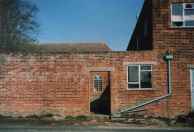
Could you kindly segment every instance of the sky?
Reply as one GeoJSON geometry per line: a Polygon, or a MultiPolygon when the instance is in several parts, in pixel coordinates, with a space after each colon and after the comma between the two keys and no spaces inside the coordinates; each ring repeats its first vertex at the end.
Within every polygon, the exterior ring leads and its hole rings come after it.
{"type": "Polygon", "coordinates": [[[142,7],[143,0],[30,0],[36,4],[39,9],[37,16],[37,20],[40,25],[38,37],[38,41],[41,43],[74,43],[83,42],[81,43],[88,42],[103,42],[107,44],[111,48],[114,50],[121,51],[126,50],[129,41],[137,20],[137,18],[142,7]]]}

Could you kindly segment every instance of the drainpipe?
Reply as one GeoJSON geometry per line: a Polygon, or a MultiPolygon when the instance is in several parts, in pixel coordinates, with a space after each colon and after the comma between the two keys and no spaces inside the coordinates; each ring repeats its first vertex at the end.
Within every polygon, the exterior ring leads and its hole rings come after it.
{"type": "Polygon", "coordinates": [[[128,111],[129,112],[131,111],[132,112],[136,109],[140,108],[153,103],[156,102],[160,101],[169,97],[172,95],[172,65],[171,63],[173,59],[173,54],[171,54],[168,50],[164,56],[164,60],[167,61],[167,68],[168,66],[167,70],[168,80],[167,95],[166,95],[159,97],[158,97],[154,99],[144,103],[131,108],[125,109],[118,112],[112,114],[115,115],[120,114],[128,111]]]}
{"type": "Polygon", "coordinates": [[[164,57],[164,58],[167,62],[168,68],[168,91],[167,91],[170,96],[172,95],[172,65],[171,61],[173,60],[173,55],[169,53],[171,52],[167,52],[164,57]]]}

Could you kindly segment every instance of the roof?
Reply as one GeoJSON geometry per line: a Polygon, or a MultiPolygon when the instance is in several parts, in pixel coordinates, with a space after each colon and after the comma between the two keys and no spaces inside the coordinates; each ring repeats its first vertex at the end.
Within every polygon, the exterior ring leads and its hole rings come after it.
{"type": "Polygon", "coordinates": [[[51,53],[68,52],[66,53],[73,52],[104,52],[113,51],[104,43],[47,43],[45,44],[40,44],[40,47],[43,51],[51,53]]]}

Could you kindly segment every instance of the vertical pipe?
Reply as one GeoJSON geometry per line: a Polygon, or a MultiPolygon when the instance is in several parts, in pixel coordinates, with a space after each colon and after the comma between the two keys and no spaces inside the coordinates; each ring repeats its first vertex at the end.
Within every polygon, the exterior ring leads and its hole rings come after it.
{"type": "Polygon", "coordinates": [[[168,94],[171,95],[172,93],[172,67],[171,60],[169,60],[167,61],[168,67],[168,94]]]}

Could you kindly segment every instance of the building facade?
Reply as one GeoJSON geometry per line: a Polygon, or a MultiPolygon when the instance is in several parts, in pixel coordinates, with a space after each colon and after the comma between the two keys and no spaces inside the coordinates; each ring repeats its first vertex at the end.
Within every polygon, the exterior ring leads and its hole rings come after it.
{"type": "Polygon", "coordinates": [[[194,0],[145,0],[144,5],[135,29],[128,46],[127,51],[121,52],[106,50],[102,52],[87,52],[89,51],[79,52],[78,50],[64,53],[62,52],[27,55],[13,55],[1,54],[0,59],[0,115],[25,116],[47,113],[58,114],[63,116],[70,115],[88,115],[92,113],[113,115],[120,114],[131,111],[136,111],[140,110],[149,116],[174,118],[176,116],[189,113],[193,109],[194,87],[194,23],[194,0]]]}
{"type": "MultiPolygon", "coordinates": [[[[174,56],[172,67],[172,85],[173,87],[172,92],[172,96],[168,100],[169,109],[173,114],[173,111],[179,110],[179,112],[184,111],[183,108],[188,110],[193,109],[194,104],[193,95],[193,66],[194,44],[194,0],[146,0],[144,4],[142,12],[140,16],[139,22],[137,24],[127,49],[129,51],[139,51],[144,50],[151,51],[157,53],[159,57],[166,51],[171,52],[174,56]],[[179,106],[179,108],[176,107],[179,106]]],[[[159,69],[165,69],[162,67],[159,69]]]]}

